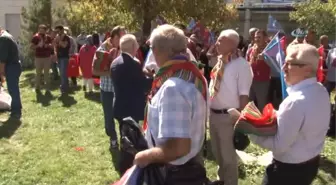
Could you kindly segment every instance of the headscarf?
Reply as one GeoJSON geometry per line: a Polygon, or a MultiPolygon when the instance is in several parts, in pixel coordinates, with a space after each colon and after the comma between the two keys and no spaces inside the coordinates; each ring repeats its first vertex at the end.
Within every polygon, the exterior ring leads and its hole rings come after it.
{"type": "Polygon", "coordinates": [[[92,46],[93,44],[93,39],[92,35],[88,35],[86,38],[86,44],[92,46]]]}

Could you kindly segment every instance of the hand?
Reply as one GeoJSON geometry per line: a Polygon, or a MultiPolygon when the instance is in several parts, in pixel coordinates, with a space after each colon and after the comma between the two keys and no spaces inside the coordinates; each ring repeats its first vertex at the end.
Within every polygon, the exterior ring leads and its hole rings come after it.
{"type": "Polygon", "coordinates": [[[262,53],[258,55],[257,59],[259,60],[263,60],[264,58],[264,53],[263,55],[262,53]]]}
{"type": "Polygon", "coordinates": [[[150,150],[146,150],[144,151],[138,152],[135,156],[134,162],[133,160],[134,165],[136,165],[142,168],[146,167],[149,163],[150,164],[149,152],[148,151],[150,150]]]}

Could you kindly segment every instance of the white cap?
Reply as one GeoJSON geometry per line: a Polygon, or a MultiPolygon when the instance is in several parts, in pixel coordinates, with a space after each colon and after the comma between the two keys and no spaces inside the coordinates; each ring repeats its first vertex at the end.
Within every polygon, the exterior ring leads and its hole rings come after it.
{"type": "Polygon", "coordinates": [[[286,60],[294,60],[295,62],[296,63],[310,65],[316,70],[318,69],[318,65],[320,57],[320,56],[315,46],[313,46],[309,44],[295,44],[297,45],[292,45],[287,48],[287,53],[286,60]]]}

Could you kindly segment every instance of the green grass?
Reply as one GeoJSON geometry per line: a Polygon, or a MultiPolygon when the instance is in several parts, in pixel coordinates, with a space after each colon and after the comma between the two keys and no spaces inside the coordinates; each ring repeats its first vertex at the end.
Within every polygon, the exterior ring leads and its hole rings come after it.
{"type": "MultiPolygon", "coordinates": [[[[83,91],[77,91],[69,97],[64,99],[59,99],[60,94],[56,87],[52,92],[54,98],[42,97],[37,97],[33,89],[34,71],[27,71],[22,74],[20,85],[24,109],[23,112],[22,124],[11,122],[0,122],[0,185],[106,185],[111,183],[119,178],[118,174],[115,170],[113,163],[117,159],[113,159],[108,149],[108,139],[105,134],[103,120],[102,109],[99,103],[99,93],[90,99],[85,98],[83,91]],[[82,147],[83,151],[77,151],[75,147],[82,147]]],[[[335,140],[328,138],[323,153],[323,159],[318,177],[313,185],[324,184],[330,185],[335,183],[335,140]]],[[[256,165],[240,165],[241,172],[240,185],[260,184],[264,172],[264,168],[256,165]]],[[[208,175],[211,179],[215,179],[216,175],[216,163],[211,159],[207,159],[206,164],[208,175]]],[[[265,151],[252,144],[246,151],[257,154],[262,153],[265,151]]],[[[1,113],[0,118],[5,119],[9,115],[6,113],[1,113]]]]}

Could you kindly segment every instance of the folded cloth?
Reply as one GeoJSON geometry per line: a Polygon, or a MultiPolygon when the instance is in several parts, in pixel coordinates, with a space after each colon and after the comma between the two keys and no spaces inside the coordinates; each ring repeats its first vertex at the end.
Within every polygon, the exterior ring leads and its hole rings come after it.
{"type": "Polygon", "coordinates": [[[236,123],[234,127],[235,131],[241,132],[247,134],[252,134],[262,136],[271,136],[275,135],[277,131],[276,112],[273,107],[272,104],[268,104],[264,107],[263,112],[263,113],[260,112],[253,102],[249,102],[241,112],[241,115],[236,123]]]}

